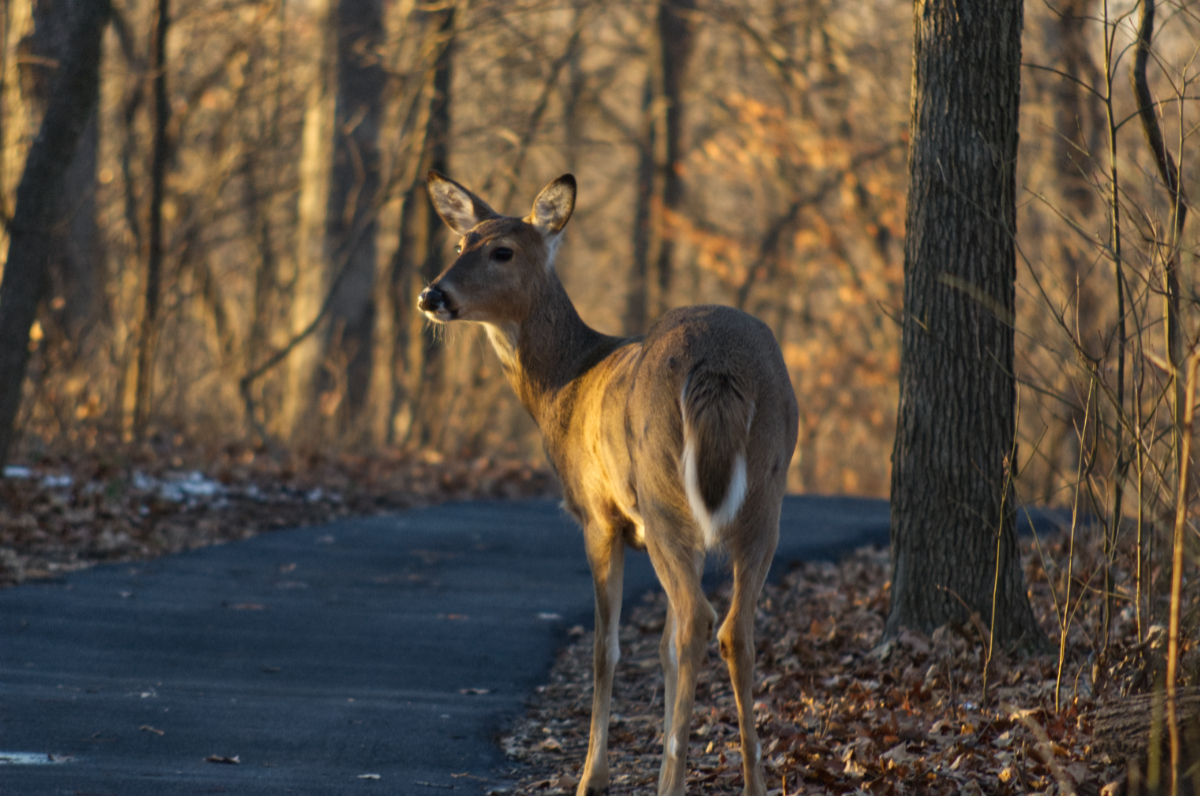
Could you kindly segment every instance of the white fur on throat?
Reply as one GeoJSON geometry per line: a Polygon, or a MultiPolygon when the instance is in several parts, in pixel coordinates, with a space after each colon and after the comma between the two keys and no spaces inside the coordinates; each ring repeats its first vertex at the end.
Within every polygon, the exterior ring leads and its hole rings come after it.
{"type": "Polygon", "coordinates": [[[744,453],[739,453],[734,460],[730,479],[723,502],[714,511],[710,513],[701,494],[698,479],[695,444],[685,425],[685,442],[683,456],[685,490],[693,515],[702,531],[706,548],[712,548],[720,542],[719,534],[738,514],[746,497],[747,485],[746,461],[744,453]]]}
{"type": "Polygon", "coordinates": [[[561,239],[561,233],[543,234],[544,244],[546,248],[546,261],[545,266],[547,273],[554,270],[555,260],[561,239]]]}
{"type": "Polygon", "coordinates": [[[519,329],[516,324],[510,323],[498,324],[484,323],[485,329],[496,353],[506,367],[513,368],[517,365],[517,352],[519,329]]]}

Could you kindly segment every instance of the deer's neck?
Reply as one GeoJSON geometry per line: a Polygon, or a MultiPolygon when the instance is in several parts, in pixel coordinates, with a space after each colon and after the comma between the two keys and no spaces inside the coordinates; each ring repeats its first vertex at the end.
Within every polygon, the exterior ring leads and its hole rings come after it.
{"type": "Polygon", "coordinates": [[[521,400],[545,433],[555,424],[559,397],[579,377],[621,344],[624,340],[601,334],[590,327],[581,319],[558,279],[551,276],[543,292],[523,322],[487,326],[488,335],[501,361],[508,379],[521,400]]]}

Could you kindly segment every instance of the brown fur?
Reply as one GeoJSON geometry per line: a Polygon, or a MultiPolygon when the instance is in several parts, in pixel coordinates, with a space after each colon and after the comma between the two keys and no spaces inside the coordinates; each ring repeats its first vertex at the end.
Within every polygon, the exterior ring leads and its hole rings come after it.
{"type": "Polygon", "coordinates": [[[689,429],[694,436],[697,453],[698,486],[705,505],[710,512],[716,511],[726,497],[736,457],[744,452],[752,408],[746,397],[747,391],[734,375],[713,371],[701,363],[690,373],[685,387],[683,412],[689,429]]]}
{"type": "Polygon", "coordinates": [[[431,172],[430,193],[444,221],[463,236],[460,257],[423,292],[419,307],[435,321],[470,320],[484,324],[505,368],[508,379],[542,431],[546,451],[563,484],[564,504],[582,525],[596,593],[595,682],[589,749],[578,790],[579,796],[602,793],[608,788],[607,735],[626,544],[646,549],[670,601],[660,652],[665,672],[664,756],[659,784],[660,796],[680,796],[684,790],[687,745],[697,674],[718,619],[699,586],[707,544],[684,486],[685,427],[696,448],[697,481],[709,513],[724,503],[736,457],[745,456],[746,492],[739,511],[719,531],[719,541],[729,552],[735,585],[730,610],[716,635],[737,695],[746,794],[765,795],[752,707],[754,609],[777,542],[780,506],[797,432],[797,405],[780,351],[768,327],[748,315],[724,306],[691,307],[667,312],[644,338],[616,338],[595,332],[581,320],[550,264],[558,235],[574,209],[575,181],[568,174],[541,192],[527,220],[501,217],[459,184],[431,172]]]}

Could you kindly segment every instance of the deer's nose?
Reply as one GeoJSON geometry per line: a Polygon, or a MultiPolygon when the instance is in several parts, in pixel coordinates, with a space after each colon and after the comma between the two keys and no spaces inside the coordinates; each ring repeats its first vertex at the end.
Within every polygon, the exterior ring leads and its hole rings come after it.
{"type": "Polygon", "coordinates": [[[446,303],[446,294],[438,288],[431,286],[424,289],[419,296],[418,303],[419,310],[426,312],[434,312],[445,307],[446,303]]]}

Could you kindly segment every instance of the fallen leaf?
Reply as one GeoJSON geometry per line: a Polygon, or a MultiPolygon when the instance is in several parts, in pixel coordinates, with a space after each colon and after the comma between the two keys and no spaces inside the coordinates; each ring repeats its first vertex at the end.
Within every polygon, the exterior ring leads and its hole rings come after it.
{"type": "Polygon", "coordinates": [[[205,758],[205,762],[221,764],[241,764],[240,756],[236,755],[231,757],[217,755],[213,754],[205,758]]]}

